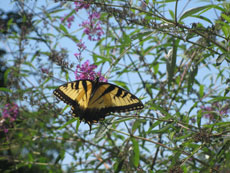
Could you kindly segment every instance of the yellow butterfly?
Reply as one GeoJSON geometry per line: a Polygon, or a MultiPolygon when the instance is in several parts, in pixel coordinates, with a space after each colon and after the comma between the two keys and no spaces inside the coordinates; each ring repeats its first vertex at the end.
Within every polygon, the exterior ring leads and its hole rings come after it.
{"type": "Polygon", "coordinates": [[[108,83],[104,82],[100,82],[97,78],[97,80],[78,80],[71,82],[65,84],[60,86],[54,90],[54,95],[56,96],[67,104],[71,106],[73,116],[78,117],[82,120],[89,124],[91,131],[91,125],[99,121],[100,120],[104,120],[105,116],[109,115],[112,112],[125,112],[133,110],[138,110],[144,108],[143,104],[137,97],[126,90],[119,87],[113,84],[108,83]]]}

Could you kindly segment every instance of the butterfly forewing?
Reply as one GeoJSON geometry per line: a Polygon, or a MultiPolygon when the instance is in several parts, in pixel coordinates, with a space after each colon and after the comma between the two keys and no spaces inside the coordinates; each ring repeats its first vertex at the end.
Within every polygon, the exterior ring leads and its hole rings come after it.
{"type": "Polygon", "coordinates": [[[76,81],[65,84],[59,87],[54,91],[54,95],[58,97],[58,98],[62,100],[66,103],[74,107],[78,106],[83,108],[87,108],[88,106],[88,104],[92,90],[92,82],[90,81],[85,80],[83,81],[76,81]]]}

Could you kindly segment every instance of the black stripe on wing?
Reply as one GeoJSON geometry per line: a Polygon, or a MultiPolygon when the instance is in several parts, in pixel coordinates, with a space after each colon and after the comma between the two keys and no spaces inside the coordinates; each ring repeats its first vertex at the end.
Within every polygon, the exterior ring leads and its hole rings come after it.
{"type": "Polygon", "coordinates": [[[54,90],[53,94],[61,100],[67,104],[76,107],[74,106],[78,107],[80,105],[77,102],[70,97],[65,94],[60,88],[63,87],[68,90],[69,90],[68,87],[71,86],[71,89],[76,90],[80,89],[79,88],[79,81],[74,81],[76,82],[72,82],[69,86],[68,84],[70,83],[67,83],[63,85],[62,85],[56,89],[54,90]],[[74,85],[75,83],[75,87],[74,89],[74,85]]]}

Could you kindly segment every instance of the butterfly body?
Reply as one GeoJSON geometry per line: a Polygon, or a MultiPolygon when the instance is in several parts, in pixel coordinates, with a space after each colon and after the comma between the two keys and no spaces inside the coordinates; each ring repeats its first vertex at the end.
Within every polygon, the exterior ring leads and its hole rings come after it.
{"type": "Polygon", "coordinates": [[[104,82],[100,82],[97,80],[78,80],[76,81],[70,82],[60,86],[54,91],[54,95],[56,96],[67,104],[71,106],[73,116],[78,117],[83,120],[90,125],[104,119],[108,115],[113,112],[126,112],[128,111],[142,109],[144,106],[140,100],[135,96],[129,92],[115,85],[108,83],[104,82]]]}

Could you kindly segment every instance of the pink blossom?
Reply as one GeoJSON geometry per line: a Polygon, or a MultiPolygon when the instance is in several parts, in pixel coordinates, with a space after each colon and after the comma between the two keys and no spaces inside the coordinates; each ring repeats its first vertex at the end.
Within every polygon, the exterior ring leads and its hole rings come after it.
{"type": "Polygon", "coordinates": [[[42,73],[44,73],[48,74],[49,73],[49,69],[45,68],[41,68],[42,73]]]}
{"type": "Polygon", "coordinates": [[[6,104],[3,110],[3,115],[2,113],[4,119],[8,118],[12,118],[16,119],[17,116],[19,112],[19,108],[17,104],[13,103],[11,104],[7,103],[9,104],[6,104]]]}
{"type": "Polygon", "coordinates": [[[83,8],[88,9],[90,5],[90,3],[89,5],[86,1],[82,0],[79,0],[75,2],[74,1],[75,7],[76,12],[78,12],[78,10],[83,9],[83,8]]]}
{"type": "Polygon", "coordinates": [[[8,123],[11,123],[15,121],[19,113],[19,108],[17,104],[15,103],[9,104],[9,103],[5,105],[3,109],[2,116],[4,121],[3,122],[1,127],[4,131],[6,134],[8,131],[9,130],[5,127],[9,126],[6,124],[8,122],[5,120],[9,120],[8,123]]]}
{"type": "Polygon", "coordinates": [[[101,37],[104,33],[104,31],[102,29],[100,21],[97,20],[100,18],[100,14],[96,12],[95,12],[91,14],[90,13],[88,20],[84,21],[79,25],[81,26],[85,29],[83,31],[87,36],[88,34],[88,39],[92,41],[97,41],[101,39],[101,37]]]}
{"type": "Polygon", "coordinates": [[[203,112],[205,112],[204,116],[206,119],[213,120],[215,116],[216,115],[218,115],[215,113],[219,113],[221,115],[227,114],[229,111],[230,110],[229,105],[227,105],[223,107],[220,106],[222,105],[217,102],[214,103],[213,102],[211,106],[200,106],[200,108],[201,108],[203,112]]]}
{"type": "Polygon", "coordinates": [[[103,77],[105,76],[102,76],[100,72],[96,72],[94,71],[97,67],[96,65],[90,64],[89,60],[88,60],[86,61],[81,65],[77,65],[77,67],[75,73],[75,78],[78,80],[86,80],[84,79],[92,80],[96,80],[96,78],[99,78],[99,82],[100,81],[106,82],[108,80],[103,77]]]}
{"type": "Polygon", "coordinates": [[[81,39],[77,44],[78,48],[78,53],[76,53],[74,54],[76,58],[80,61],[81,61],[81,54],[86,48],[85,43],[84,45],[84,41],[83,43],[81,39]]]}
{"type": "MultiPolygon", "coordinates": [[[[73,22],[75,17],[73,15],[69,17],[66,19],[66,20],[68,24],[68,26],[67,24],[68,28],[70,28],[72,24],[72,22],[73,22]]],[[[66,16],[61,18],[61,22],[65,23],[63,22],[65,22],[65,18],[67,15],[66,14],[63,16],[66,16]]]]}

